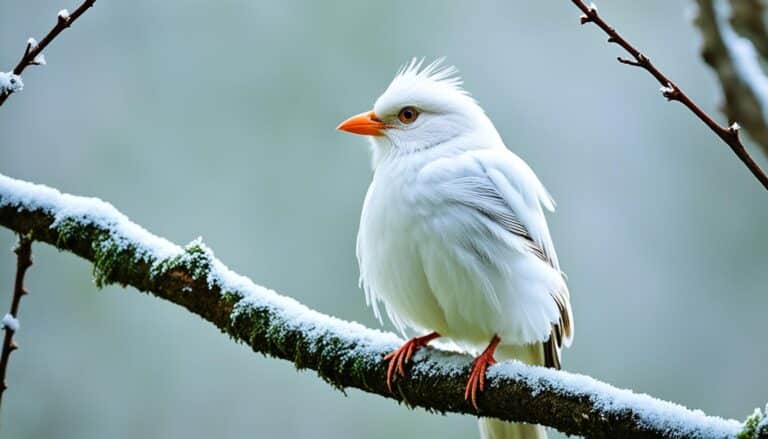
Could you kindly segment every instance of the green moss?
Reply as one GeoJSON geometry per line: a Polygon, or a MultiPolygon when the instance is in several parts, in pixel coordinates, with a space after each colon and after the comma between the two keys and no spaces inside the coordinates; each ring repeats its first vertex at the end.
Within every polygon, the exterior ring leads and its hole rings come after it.
{"type": "Polygon", "coordinates": [[[210,271],[213,258],[211,253],[201,240],[195,240],[184,248],[184,252],[177,256],[161,261],[152,269],[151,276],[153,279],[175,269],[183,269],[191,275],[196,280],[207,277],[210,271]]]}
{"type": "Polygon", "coordinates": [[[202,241],[196,241],[186,247],[182,258],[186,268],[187,268],[194,279],[199,279],[207,276],[211,269],[212,255],[208,249],[203,245],[202,241]]]}
{"type": "Polygon", "coordinates": [[[57,236],[55,246],[60,249],[71,246],[79,242],[91,242],[91,248],[93,252],[93,277],[98,288],[102,288],[110,283],[114,282],[116,270],[121,267],[133,267],[140,262],[137,257],[137,248],[133,246],[118,242],[106,231],[101,231],[74,219],[68,218],[56,225],[57,236]]]}
{"type": "Polygon", "coordinates": [[[108,237],[104,237],[101,239],[94,240],[93,246],[94,256],[94,263],[93,272],[94,280],[98,288],[101,288],[112,283],[117,269],[121,267],[129,267],[136,264],[136,249],[131,246],[127,247],[116,243],[108,237]]]}
{"type": "Polygon", "coordinates": [[[759,408],[756,408],[752,415],[748,417],[744,423],[743,429],[737,434],[736,439],[749,439],[758,438],[759,434],[758,427],[760,423],[764,416],[762,412],[759,408]]]}
{"type": "Polygon", "coordinates": [[[220,293],[223,299],[223,301],[231,305],[234,305],[240,300],[241,296],[235,293],[228,291],[223,291],[220,293]]]}
{"type": "Polygon", "coordinates": [[[56,230],[58,234],[55,246],[60,249],[69,242],[87,240],[88,238],[86,231],[86,227],[80,223],[72,219],[66,219],[57,225],[56,230]]]}
{"type": "Polygon", "coordinates": [[[235,338],[242,342],[246,343],[256,351],[261,351],[265,343],[264,340],[265,334],[270,330],[269,319],[265,316],[261,316],[255,309],[245,306],[240,307],[236,307],[232,315],[232,332],[235,338]]]}
{"type": "Polygon", "coordinates": [[[292,359],[294,365],[297,370],[301,370],[307,368],[305,362],[303,353],[301,349],[301,344],[300,340],[297,340],[294,347],[294,355],[292,359]]]}
{"type": "Polygon", "coordinates": [[[341,340],[332,336],[323,335],[313,340],[314,355],[317,363],[314,367],[321,378],[346,395],[343,380],[346,375],[347,366],[346,355],[348,345],[341,340]]]}
{"type": "Polygon", "coordinates": [[[352,357],[352,362],[349,369],[351,376],[359,378],[365,379],[367,373],[371,366],[370,362],[368,358],[362,355],[352,357]]]}
{"type": "Polygon", "coordinates": [[[278,350],[284,353],[288,350],[286,348],[289,341],[286,332],[280,323],[282,322],[274,322],[274,323],[266,327],[266,334],[264,334],[270,345],[271,345],[278,350]]]}

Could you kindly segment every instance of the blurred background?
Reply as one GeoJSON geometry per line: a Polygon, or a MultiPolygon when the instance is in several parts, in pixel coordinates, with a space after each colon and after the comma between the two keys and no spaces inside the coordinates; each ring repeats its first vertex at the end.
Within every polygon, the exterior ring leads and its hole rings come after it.
{"type": "MultiPolygon", "coordinates": [[[[249,0],[162,2],[101,0],[46,50],[47,67],[31,67],[24,74],[25,89],[0,108],[0,173],[104,199],[153,232],[183,245],[200,235],[231,268],[323,312],[378,327],[358,288],[354,245],[360,209],[371,174],[366,141],[333,130],[343,118],[369,108],[401,64],[414,56],[444,56],[461,70],[466,85],[491,116],[508,145],[531,164],[560,204],[550,223],[563,266],[569,277],[577,326],[574,346],[564,354],[564,368],[714,414],[741,419],[768,400],[768,344],[764,343],[768,277],[766,266],[768,205],[765,192],[725,145],[679,104],[666,104],[649,74],[616,63],[618,53],[593,26],[578,26],[579,11],[569,2],[489,1],[459,4],[440,2],[258,2],[249,0]]],[[[258,356],[186,310],[128,288],[95,289],[89,263],[38,243],[21,310],[20,350],[11,357],[2,414],[3,438],[269,437],[366,438],[477,437],[473,417],[433,415],[354,390],[345,397],[309,372],[297,372],[289,363],[258,356]]],[[[699,36],[691,25],[692,2],[659,0],[600,2],[601,13],[717,118],[718,85],[698,54],[699,36]]],[[[5,71],[16,64],[28,36],[43,37],[61,7],[76,8],[76,2],[38,0],[8,4],[0,16],[0,64],[5,71]]],[[[14,268],[14,234],[0,228],[0,313],[9,305],[14,268]]],[[[764,167],[768,164],[760,150],[751,148],[764,167]]]]}

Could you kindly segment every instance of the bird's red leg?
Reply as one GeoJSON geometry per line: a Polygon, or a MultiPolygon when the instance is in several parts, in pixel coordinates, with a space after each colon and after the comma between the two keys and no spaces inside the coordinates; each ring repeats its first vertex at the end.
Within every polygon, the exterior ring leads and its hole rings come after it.
{"type": "Polygon", "coordinates": [[[426,335],[412,338],[405,343],[398,349],[384,357],[384,361],[389,361],[387,372],[387,385],[390,392],[392,392],[392,382],[396,374],[399,374],[405,378],[405,366],[410,360],[413,354],[420,348],[427,345],[431,341],[441,336],[436,331],[426,335]]]}
{"type": "Polygon", "coordinates": [[[465,389],[465,400],[470,400],[475,409],[479,411],[477,403],[477,395],[478,389],[481,393],[484,389],[485,379],[485,373],[488,366],[497,363],[493,355],[497,347],[501,340],[498,336],[494,335],[488,347],[474,360],[471,374],[465,389]]]}

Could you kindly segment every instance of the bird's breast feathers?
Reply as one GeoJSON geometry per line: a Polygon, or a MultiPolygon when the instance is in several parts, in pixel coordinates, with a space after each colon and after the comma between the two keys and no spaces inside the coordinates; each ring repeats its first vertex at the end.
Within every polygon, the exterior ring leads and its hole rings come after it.
{"type": "Polygon", "coordinates": [[[567,289],[558,268],[541,206],[543,196],[549,202],[548,195],[525,163],[507,149],[462,152],[453,156],[407,164],[401,159],[396,166],[378,168],[365,200],[358,237],[358,258],[367,299],[375,310],[377,301],[383,302],[388,316],[401,330],[407,327],[431,330],[470,344],[483,344],[496,333],[509,344],[533,343],[548,339],[554,325],[561,324],[564,318],[555,296],[564,294],[567,303],[567,289]]]}

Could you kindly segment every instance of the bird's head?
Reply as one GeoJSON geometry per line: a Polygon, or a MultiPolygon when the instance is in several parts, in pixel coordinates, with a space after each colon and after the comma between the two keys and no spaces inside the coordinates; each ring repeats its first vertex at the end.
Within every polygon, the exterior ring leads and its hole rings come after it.
{"type": "Polygon", "coordinates": [[[398,157],[433,148],[490,147],[500,142],[497,132],[477,102],[461,87],[462,82],[455,67],[441,65],[441,58],[423,67],[423,60],[414,59],[402,67],[385,91],[376,101],[372,110],[361,113],[342,122],[337,129],[356,134],[369,136],[373,145],[374,168],[383,157],[398,157]]]}

